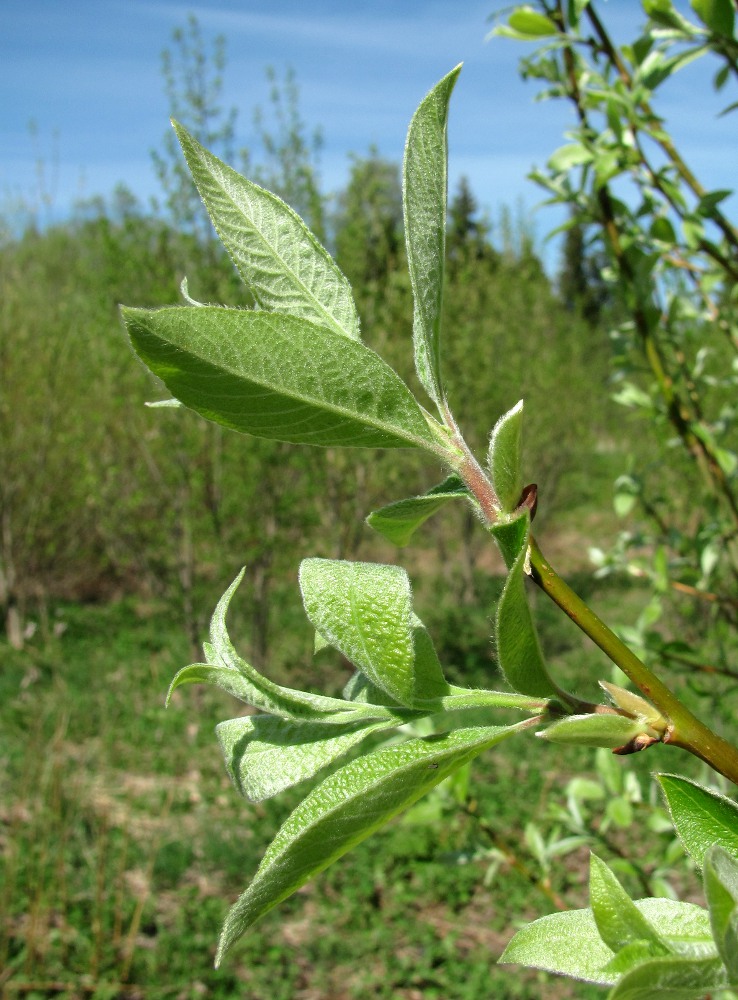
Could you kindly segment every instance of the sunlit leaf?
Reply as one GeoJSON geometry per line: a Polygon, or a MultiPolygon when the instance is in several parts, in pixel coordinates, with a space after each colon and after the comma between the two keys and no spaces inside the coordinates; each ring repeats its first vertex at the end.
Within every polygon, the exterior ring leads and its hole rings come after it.
{"type": "Polygon", "coordinates": [[[728,985],[723,965],[718,958],[686,958],[669,956],[644,961],[622,977],[608,996],[608,1000],[688,1000],[701,1000],[710,992],[728,985]]]}
{"type": "MultiPolygon", "coordinates": [[[[511,940],[500,959],[500,963],[516,963],[602,985],[613,985],[620,976],[609,967],[615,953],[604,944],[599,934],[592,910],[584,909],[551,914],[523,927],[511,940]]],[[[708,913],[698,906],[669,899],[651,898],[635,901],[634,906],[650,926],[658,927],[661,938],[676,952],[682,947],[699,947],[704,955],[712,941],[708,913]]],[[[675,961],[671,955],[667,961],[675,961]]]]}
{"type": "Polygon", "coordinates": [[[507,412],[496,422],[491,435],[488,453],[488,466],[492,483],[502,511],[506,513],[512,512],[519,505],[522,489],[521,456],[523,402],[521,399],[512,409],[507,412]]]}
{"type": "Polygon", "coordinates": [[[645,726],[641,720],[629,718],[618,714],[569,715],[555,721],[543,731],[539,732],[538,736],[554,743],[614,749],[629,743],[633,738],[644,731],[645,726]]]}
{"type": "Polygon", "coordinates": [[[604,943],[615,952],[630,944],[640,941],[646,942],[652,947],[658,949],[657,953],[667,954],[669,950],[655,929],[636,906],[608,866],[593,853],[590,859],[590,903],[597,928],[604,943]]]}
{"type": "Polygon", "coordinates": [[[379,719],[396,718],[388,707],[366,704],[353,704],[345,701],[281,686],[262,675],[238,654],[229,637],[226,624],[226,617],[231,600],[244,575],[243,569],[221,598],[212,617],[210,628],[210,641],[204,644],[206,654],[212,658],[213,664],[193,664],[179,671],[172,682],[167,699],[178,686],[189,683],[209,683],[214,684],[250,705],[268,714],[287,719],[308,720],[337,725],[356,722],[360,719],[379,719]]]}
{"type": "Polygon", "coordinates": [[[509,27],[520,36],[524,38],[537,39],[557,34],[557,26],[550,18],[528,6],[523,6],[513,11],[508,18],[509,27]]]}
{"type": "Polygon", "coordinates": [[[299,317],[354,339],[359,340],[359,320],[349,284],[332,259],[295,212],[275,195],[244,178],[203,147],[177,121],[173,123],[190,170],[219,236],[256,300],[262,308],[299,317]]]}
{"type": "Polygon", "coordinates": [[[714,844],[721,846],[733,857],[738,859],[738,806],[735,802],[684,777],[670,774],[658,775],[675,828],[689,855],[701,866],[706,852],[714,844]]]}
{"type": "Polygon", "coordinates": [[[359,342],[292,316],[216,307],[176,307],[157,310],[123,309],[123,315],[134,349],[177,399],[206,418],[247,434],[291,442],[326,446],[401,447],[429,447],[434,440],[423,412],[404,383],[376,354],[359,342]]]}
{"type": "Polygon", "coordinates": [[[216,966],[233,943],[253,923],[301,886],[418,799],[455,770],[484,751],[512,735],[519,726],[461,729],[443,736],[409,740],[396,746],[381,748],[350,762],[329,776],[300,803],[277,833],[269,847],[250,886],[231,909],[221,934],[216,961],[216,966]]]}
{"type": "Polygon", "coordinates": [[[524,514],[509,522],[496,524],[491,529],[510,567],[505,585],[497,605],[495,636],[499,666],[507,680],[516,692],[533,696],[547,697],[556,695],[556,689],[548,674],[528,602],[525,587],[527,550],[530,522],[529,514],[526,510],[524,514]]]}
{"type": "Polygon", "coordinates": [[[423,640],[421,625],[419,668],[416,673],[415,629],[419,626],[413,612],[410,584],[406,572],[398,567],[336,560],[308,559],[301,564],[300,583],[306,612],[313,625],[326,639],[366,674],[370,681],[401,704],[409,707],[419,700],[437,697],[449,691],[431,645],[423,640]]]}
{"type": "Polygon", "coordinates": [[[421,382],[433,400],[440,405],[444,396],[441,377],[440,342],[441,308],[444,281],[447,199],[447,123],[449,99],[461,69],[458,65],[434,87],[420,104],[410,123],[405,148],[403,176],[403,199],[407,256],[414,298],[414,317],[413,334],[416,369],[421,382]]]}
{"type": "Polygon", "coordinates": [[[229,775],[240,793],[252,801],[260,801],[270,797],[317,774],[343,757],[371,733],[398,724],[390,720],[347,726],[333,726],[310,722],[295,722],[264,715],[232,719],[221,723],[215,729],[229,775]]]}

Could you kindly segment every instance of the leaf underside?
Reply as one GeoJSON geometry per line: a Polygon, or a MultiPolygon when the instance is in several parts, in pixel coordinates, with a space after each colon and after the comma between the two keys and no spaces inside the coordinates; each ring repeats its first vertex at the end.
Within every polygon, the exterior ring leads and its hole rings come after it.
{"type": "Polygon", "coordinates": [[[413,334],[416,368],[420,381],[432,399],[440,405],[443,399],[440,356],[440,335],[442,294],[444,282],[447,198],[447,121],[449,100],[461,69],[458,65],[434,87],[419,105],[409,127],[405,149],[403,175],[403,204],[408,262],[414,298],[414,315],[413,334]]]}
{"type": "Polygon", "coordinates": [[[123,315],[133,347],[150,369],[163,381],[178,400],[210,420],[251,435],[302,444],[359,447],[428,447],[434,442],[423,413],[408,388],[378,356],[362,344],[298,318],[270,313],[212,307],[178,307],[155,310],[123,309],[123,315]]]}
{"type": "Polygon", "coordinates": [[[192,137],[181,124],[172,122],[195,182],[219,236],[257,302],[263,309],[302,318],[353,339],[359,340],[359,321],[350,285],[335,263],[297,214],[274,194],[249,181],[217,158],[192,137]]]}

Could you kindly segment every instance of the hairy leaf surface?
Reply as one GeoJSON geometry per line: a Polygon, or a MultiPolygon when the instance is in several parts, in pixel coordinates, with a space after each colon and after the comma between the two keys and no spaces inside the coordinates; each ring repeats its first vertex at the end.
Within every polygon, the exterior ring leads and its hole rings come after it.
{"type": "Polygon", "coordinates": [[[360,338],[358,317],[349,283],[330,256],[295,212],[274,194],[247,180],[208,151],[177,122],[172,122],[194,180],[220,238],[261,308],[302,318],[356,340],[360,338]]]}
{"type": "Polygon", "coordinates": [[[545,697],[556,695],[556,690],[548,674],[525,591],[525,569],[530,521],[528,511],[511,522],[497,524],[491,528],[510,567],[507,580],[497,606],[496,617],[496,639],[498,662],[506,678],[515,691],[527,695],[545,697]]]}
{"type": "Polygon", "coordinates": [[[521,456],[523,401],[521,400],[498,420],[493,429],[490,440],[488,462],[491,480],[502,511],[506,513],[512,512],[520,501],[522,489],[521,456]]]}
{"type": "Polygon", "coordinates": [[[185,683],[209,683],[214,684],[261,711],[285,719],[311,720],[334,725],[353,723],[360,719],[386,719],[395,717],[391,710],[383,706],[350,703],[346,701],[289,688],[277,684],[262,675],[238,654],[227,632],[226,617],[231,600],[244,575],[243,569],[221,598],[211,620],[209,642],[204,644],[206,654],[214,660],[213,664],[193,664],[179,671],[170,685],[167,702],[176,688],[185,683]]]}
{"type": "Polygon", "coordinates": [[[432,446],[434,439],[419,405],[401,379],[370,349],[339,334],[291,316],[216,307],[175,307],[157,310],[123,309],[123,315],[134,349],[179,401],[212,421],[254,436],[310,445],[391,448],[432,446]]]}
{"type": "Polygon", "coordinates": [[[614,874],[607,865],[592,853],[590,863],[590,903],[597,928],[604,943],[615,952],[630,944],[641,941],[657,947],[662,954],[669,952],[658,934],[627,894],[614,874]]]}
{"type": "Polygon", "coordinates": [[[412,611],[412,596],[407,573],[399,567],[335,560],[305,559],[300,567],[300,583],[306,612],[313,625],[326,639],[366,674],[370,681],[402,705],[411,707],[419,700],[437,697],[449,691],[429,637],[412,611]]]}
{"type": "Polygon", "coordinates": [[[250,886],[231,909],[222,932],[216,960],[217,965],[229,947],[252,924],[311,878],[414,802],[451,773],[476,756],[514,733],[519,726],[461,729],[443,736],[409,740],[397,746],[381,748],[350,762],[326,778],[294,811],[280,829],[268,849],[250,886]]]}
{"type": "Polygon", "coordinates": [[[706,788],[691,780],[677,775],[662,774],[657,776],[661,785],[677,832],[690,856],[701,866],[706,852],[714,844],[721,846],[733,857],[738,859],[738,805],[726,797],[706,788]]]}
{"type": "Polygon", "coordinates": [[[669,956],[643,962],[622,977],[609,995],[608,1000],[679,1000],[701,1000],[714,989],[725,988],[728,984],[724,968],[718,958],[695,959],[669,956]]]}
{"type": "MultiPolygon", "coordinates": [[[[523,927],[511,940],[500,959],[500,963],[516,963],[602,985],[613,985],[619,977],[610,966],[615,953],[604,944],[599,934],[592,910],[588,908],[551,914],[523,927]]],[[[650,898],[635,901],[634,906],[650,925],[658,927],[660,935],[675,952],[681,946],[687,948],[699,945],[703,951],[709,949],[712,939],[708,914],[699,906],[669,899],[650,898]]]]}
{"type": "Polygon", "coordinates": [[[719,846],[714,846],[705,854],[704,865],[704,875],[705,893],[708,904],[713,935],[721,957],[727,969],[731,981],[738,985],[738,860],[719,846]]]}
{"type": "Polygon", "coordinates": [[[327,725],[320,723],[286,721],[270,716],[250,716],[225,721],[216,726],[216,733],[229,775],[238,791],[252,802],[262,801],[315,775],[337,761],[365,739],[370,733],[396,725],[398,720],[348,726],[327,725]]]}
{"type": "Polygon", "coordinates": [[[461,69],[458,65],[434,87],[420,104],[410,123],[405,148],[403,178],[403,197],[407,256],[414,297],[414,324],[413,333],[416,369],[421,382],[433,400],[439,405],[443,399],[440,354],[440,330],[445,261],[447,198],[447,121],[449,99],[461,69]]]}
{"type": "Polygon", "coordinates": [[[384,537],[399,547],[407,545],[417,530],[432,516],[448,503],[461,498],[471,498],[468,490],[458,475],[451,475],[442,483],[420,496],[400,500],[371,513],[366,519],[368,525],[384,537]]]}

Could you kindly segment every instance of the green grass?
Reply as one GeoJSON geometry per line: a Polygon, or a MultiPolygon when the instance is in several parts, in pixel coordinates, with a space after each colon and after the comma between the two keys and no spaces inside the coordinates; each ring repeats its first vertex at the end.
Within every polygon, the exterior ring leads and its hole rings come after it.
{"type": "MultiPolygon", "coordinates": [[[[165,609],[127,602],[101,606],[62,606],[55,610],[58,637],[32,640],[21,654],[4,646],[0,691],[0,851],[0,993],[9,997],[216,998],[248,997],[257,1000],[388,998],[467,1000],[493,996],[519,998],[596,996],[596,990],[494,965],[517,923],[551,911],[553,893],[575,906],[586,902],[586,850],[554,867],[548,891],[520,839],[525,822],[543,820],[548,797],[561,798],[565,781],[584,759],[535,742],[503,746],[475,765],[466,810],[460,813],[444,791],[365,843],[263,920],[236,948],[219,972],[212,968],[217,933],[228,906],[245,887],[263,851],[298,793],[255,806],[239,799],[226,778],[213,735],[214,723],[238,712],[238,704],[211,689],[184,688],[165,712],[162,702],[170,677],[188,658],[180,627],[169,624],[165,609]],[[509,855],[489,885],[485,884],[491,832],[509,855]]],[[[585,658],[579,638],[543,615],[543,632],[564,671],[585,658]]],[[[476,641],[460,652],[469,683],[489,681],[489,647],[482,616],[476,641]]],[[[446,620],[446,647],[454,630],[446,620]]]]}

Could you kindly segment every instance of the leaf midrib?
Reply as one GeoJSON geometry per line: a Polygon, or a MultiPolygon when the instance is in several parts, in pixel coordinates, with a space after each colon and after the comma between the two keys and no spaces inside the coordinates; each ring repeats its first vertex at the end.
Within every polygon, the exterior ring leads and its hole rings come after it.
{"type": "MultiPolygon", "coordinates": [[[[191,345],[184,347],[173,343],[151,328],[147,327],[148,334],[163,344],[189,354],[201,362],[231,377],[238,378],[250,384],[264,388],[279,396],[292,400],[303,405],[309,405],[348,420],[355,424],[361,423],[381,432],[407,441],[417,447],[433,451],[432,442],[428,439],[417,436],[393,424],[382,423],[379,419],[365,415],[361,416],[352,411],[321,399],[302,395],[293,390],[289,390],[282,386],[277,386],[267,380],[259,380],[233,370],[220,361],[216,362],[193,349],[191,345]]],[[[382,364],[380,356],[375,354],[376,359],[382,364]]],[[[419,408],[419,414],[422,419],[422,412],[419,408]]],[[[370,351],[364,344],[365,350],[370,351]]]]}
{"type": "MultiPolygon", "coordinates": [[[[315,295],[271,243],[266,239],[262,233],[240,208],[228,189],[225,180],[220,176],[224,173],[219,162],[217,169],[218,173],[217,182],[228,201],[237,214],[247,220],[250,231],[257,236],[263,246],[267,247],[271,255],[281,262],[285,271],[293,279],[295,283],[318,308],[319,312],[327,318],[330,328],[351,340],[360,341],[360,337],[351,336],[315,295]]],[[[195,151],[201,164],[207,168],[207,163],[201,155],[199,150],[195,151]]],[[[227,244],[220,230],[220,226],[213,220],[215,226],[228,250],[227,244]]],[[[314,245],[322,255],[326,252],[317,242],[313,240],[314,245]]],[[[261,296],[251,287],[252,294],[259,304],[261,296]]],[[[240,273],[241,269],[233,254],[228,251],[240,273]]],[[[271,199],[275,196],[264,189],[260,189],[271,199]]],[[[244,178],[250,186],[254,183],[244,178]]],[[[285,207],[291,212],[293,211],[285,203],[285,207]]],[[[212,169],[211,176],[216,173],[212,169]]]]}

